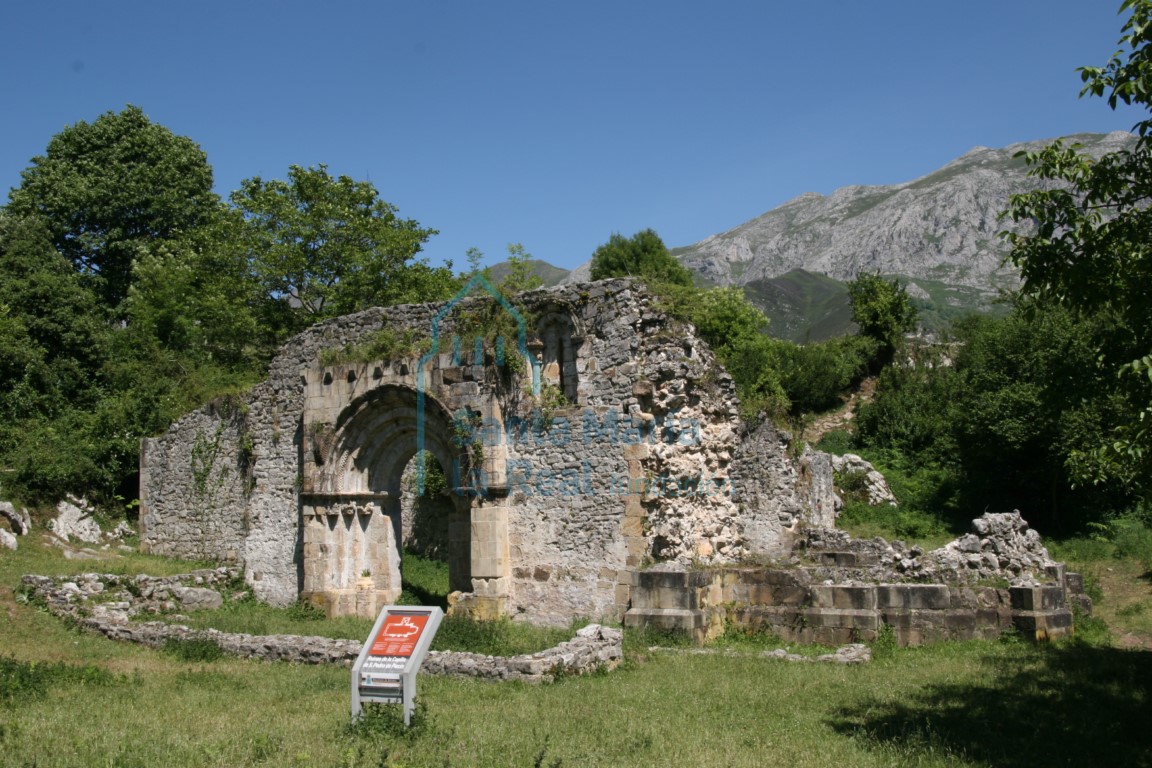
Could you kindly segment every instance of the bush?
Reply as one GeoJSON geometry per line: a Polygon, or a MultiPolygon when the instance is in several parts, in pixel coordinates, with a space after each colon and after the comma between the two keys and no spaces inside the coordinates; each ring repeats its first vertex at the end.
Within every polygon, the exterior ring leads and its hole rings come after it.
{"type": "Polygon", "coordinates": [[[825,433],[816,446],[817,450],[840,456],[852,452],[853,448],[853,438],[850,431],[843,429],[836,429],[825,433]]]}
{"type": "Polygon", "coordinates": [[[107,685],[116,680],[115,676],[102,668],[90,665],[80,667],[59,663],[29,661],[21,661],[7,657],[0,657],[0,705],[6,705],[20,699],[37,698],[45,694],[50,687],[60,685],[107,685]]]}
{"type": "Polygon", "coordinates": [[[870,351],[875,343],[861,337],[843,337],[807,345],[797,345],[786,342],[777,342],[778,367],[780,382],[791,403],[792,415],[798,415],[808,412],[820,412],[839,406],[843,395],[866,374],[870,351]]]}
{"type": "Polygon", "coordinates": [[[1108,535],[1115,547],[1115,556],[1137,560],[1146,569],[1152,570],[1152,531],[1142,517],[1131,513],[1111,520],[1107,525],[1108,535]]]}

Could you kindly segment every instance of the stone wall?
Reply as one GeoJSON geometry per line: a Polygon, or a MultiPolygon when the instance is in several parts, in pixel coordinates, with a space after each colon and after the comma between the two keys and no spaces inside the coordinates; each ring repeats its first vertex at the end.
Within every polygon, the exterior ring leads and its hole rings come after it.
{"type": "Polygon", "coordinates": [[[973,521],[973,532],[931,553],[880,539],[859,541],[836,529],[808,529],[797,542],[797,553],[777,567],[699,569],[688,571],[669,564],[633,574],[632,607],[625,616],[626,626],[660,628],[686,634],[701,643],[735,626],[771,632],[789,641],[834,645],[875,639],[884,627],[890,627],[900,645],[913,645],[949,639],[995,638],[1010,629],[1039,641],[1071,634],[1075,609],[1089,615],[1092,601],[1084,594],[1083,579],[1052,560],[1018,513],[987,514],[973,521]]]}
{"type": "MultiPolygon", "coordinates": [[[[224,602],[220,590],[234,581],[239,572],[227,567],[168,577],[130,576],[90,573],[72,577],[68,580],[32,575],[23,577],[22,585],[54,615],[115,640],[162,648],[171,641],[206,640],[218,645],[225,654],[244,658],[310,664],[333,663],[351,666],[363,648],[360,641],[313,636],[281,635],[256,635],[192,629],[178,623],[163,621],[137,621],[138,617],[180,610],[215,609],[224,602]]],[[[591,624],[577,631],[573,639],[537,653],[506,657],[498,657],[458,651],[430,651],[422,668],[423,673],[538,683],[550,682],[557,677],[579,675],[616,668],[623,659],[622,630],[591,624]]]]}
{"type": "Polygon", "coordinates": [[[446,549],[453,587],[452,610],[485,616],[505,614],[562,625],[577,616],[619,618],[629,605],[633,571],[651,562],[730,564],[753,554],[784,555],[797,522],[822,523],[829,513],[807,514],[803,487],[812,481],[792,466],[780,435],[765,427],[744,439],[732,382],[691,327],[667,317],[642,287],[617,280],[521,294],[512,307],[482,295],[444,304],[377,308],[317,325],[290,341],[271,364],[268,379],[243,398],[215,404],[184,417],[162,436],[144,442],[141,463],[141,542],[147,552],[237,562],[259,598],[283,605],[302,595],[332,614],[370,611],[399,592],[399,543],[405,535],[402,475],[419,449],[431,451],[453,480],[446,549]],[[325,364],[324,350],[349,350],[383,330],[429,342],[382,359],[325,364]],[[525,338],[484,337],[486,322],[503,312],[524,322],[525,338]]]}

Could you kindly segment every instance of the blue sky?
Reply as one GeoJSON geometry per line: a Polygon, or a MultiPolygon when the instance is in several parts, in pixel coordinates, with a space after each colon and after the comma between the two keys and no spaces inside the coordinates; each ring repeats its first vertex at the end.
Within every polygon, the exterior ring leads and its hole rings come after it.
{"type": "Polygon", "coordinates": [[[685,245],[740,224],[806,191],[829,193],[842,185],[896,183],[923,175],[977,145],[994,146],[1076,132],[1127,129],[1141,116],[1131,110],[1114,114],[1102,100],[1080,99],[1077,66],[1105,64],[1120,36],[1119,0],[1013,0],[953,2],[659,2],[304,2],[41,2],[0,5],[0,191],[18,185],[20,172],[64,126],[136,103],[155,121],[198,142],[208,155],[219,192],[225,196],[247,177],[284,178],[289,165],[327,164],[330,171],[372,181],[401,214],[441,231],[425,248],[430,261],[453,259],[462,268],[467,247],[479,247],[492,263],[504,257],[506,244],[520,241],[534,256],[568,268],[581,264],[612,233],[655,228],[670,246],[685,245]]]}

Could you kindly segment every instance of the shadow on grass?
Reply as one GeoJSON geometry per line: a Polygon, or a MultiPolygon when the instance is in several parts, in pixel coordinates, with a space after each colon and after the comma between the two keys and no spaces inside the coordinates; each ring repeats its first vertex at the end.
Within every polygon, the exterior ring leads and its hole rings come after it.
{"type": "Polygon", "coordinates": [[[438,592],[426,589],[420,586],[404,580],[402,584],[403,591],[408,593],[411,597],[413,604],[424,606],[437,606],[446,611],[448,607],[447,596],[438,592]]]}
{"type": "Polygon", "coordinates": [[[1071,647],[1039,649],[1008,658],[991,656],[986,660],[996,668],[996,683],[951,683],[930,685],[901,703],[874,698],[840,709],[830,723],[837,732],[858,738],[877,748],[904,757],[913,765],[930,755],[951,754],[979,764],[1005,768],[1029,768],[1040,765],[1083,765],[1152,766],[1152,653],[1104,648],[1071,647]]]}

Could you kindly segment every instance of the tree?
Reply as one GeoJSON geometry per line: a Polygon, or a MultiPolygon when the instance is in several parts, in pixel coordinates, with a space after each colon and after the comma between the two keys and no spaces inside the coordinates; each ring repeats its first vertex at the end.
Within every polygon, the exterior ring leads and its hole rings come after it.
{"type": "Polygon", "coordinates": [[[212,172],[204,152],[194,142],[150,121],[138,107],[129,106],[119,113],[108,112],[91,123],[81,121],[66,128],[50,140],[45,155],[32,158],[32,164],[22,174],[22,184],[11,192],[7,211],[15,217],[36,217],[44,221],[53,247],[96,284],[104,303],[115,310],[128,294],[133,261],[140,246],[175,240],[203,225],[220,211],[219,199],[212,190],[212,172]]]}
{"type": "MultiPolygon", "coordinates": [[[[1012,246],[1009,258],[1021,271],[1024,293],[1042,302],[1064,306],[1081,318],[1105,318],[1096,348],[1101,362],[1119,375],[1112,393],[1122,393],[1132,405],[1134,416],[1119,426],[1109,440],[1082,449],[1070,464],[1081,481],[1126,483],[1152,493],[1152,301],[1148,301],[1152,275],[1152,123],[1151,118],[1133,126],[1138,138],[1133,149],[1109,153],[1097,160],[1078,151],[1078,146],[1058,141],[1025,157],[1035,177],[1058,182],[1050,188],[1012,197],[1007,215],[1017,222],[1033,222],[1032,231],[1005,234],[1012,246]]],[[[1084,67],[1079,70],[1084,86],[1080,94],[1106,98],[1113,110],[1120,103],[1152,108],[1152,0],[1126,0],[1120,10],[1131,14],[1123,26],[1120,49],[1104,67],[1084,67]]]]}
{"type": "Polygon", "coordinates": [[[1090,523],[1131,503],[1132,498],[1122,486],[1076,487],[1067,468],[1084,446],[1099,444],[1113,426],[1129,415],[1124,401],[1114,396],[1114,379],[1096,366],[1095,340],[1101,337],[1103,318],[1079,318],[1063,307],[1019,299],[1007,317],[970,316],[953,327],[957,344],[949,348],[947,365],[939,356],[943,349],[919,348],[915,366],[891,366],[882,370],[873,402],[861,404],[855,421],[857,438],[863,447],[898,452],[909,465],[943,469],[964,509],[1021,509],[1031,524],[1048,534],[1082,531],[1090,523]]]}
{"type": "Polygon", "coordinates": [[[895,279],[889,280],[875,274],[862,273],[848,284],[853,319],[859,327],[861,335],[875,340],[878,344],[877,361],[881,364],[890,363],[902,342],[904,334],[916,328],[917,312],[904,288],[895,279]]]}
{"type": "Polygon", "coordinates": [[[682,286],[693,286],[693,273],[670,255],[667,248],[656,232],[651,229],[645,229],[628,238],[613,232],[608,242],[598,247],[593,254],[590,277],[594,280],[616,277],[635,277],[649,281],[682,286]]]}
{"type": "Polygon", "coordinates": [[[527,252],[522,244],[515,243],[507,245],[508,255],[506,273],[497,287],[506,294],[511,295],[543,287],[544,280],[533,271],[532,256],[527,252]]]}
{"type": "Polygon", "coordinates": [[[104,361],[112,330],[105,309],[71,264],[54,249],[45,222],[37,217],[17,217],[0,212],[0,462],[5,488],[30,501],[54,501],[67,491],[84,492],[101,470],[88,448],[92,445],[91,414],[105,396],[104,361]]]}
{"type": "MultiPolygon", "coordinates": [[[[397,209],[381,199],[372,183],[356,181],[347,176],[332,177],[324,165],[309,169],[294,165],[289,168],[288,181],[248,178],[230,198],[245,220],[243,240],[250,253],[256,275],[267,295],[284,306],[291,330],[299,330],[315,321],[401,300],[428,299],[410,295],[438,281],[429,279],[405,282],[405,272],[434,230],[423,228],[414,220],[397,218],[397,209]]],[[[434,269],[421,262],[414,263],[428,270],[434,269]]]]}

